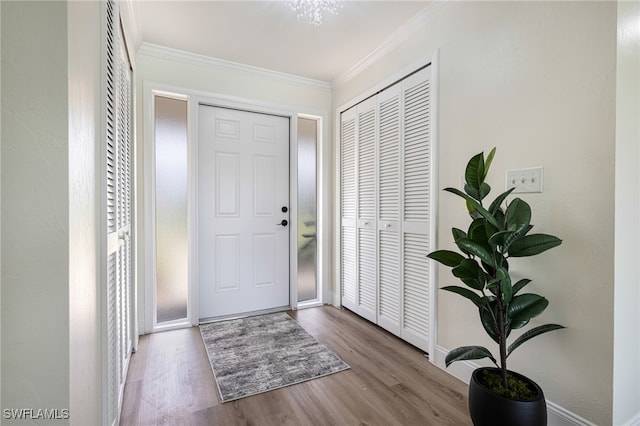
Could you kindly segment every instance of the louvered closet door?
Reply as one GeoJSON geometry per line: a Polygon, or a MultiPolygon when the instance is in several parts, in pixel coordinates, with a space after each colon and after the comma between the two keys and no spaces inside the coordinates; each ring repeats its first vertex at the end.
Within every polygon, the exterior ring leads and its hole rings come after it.
{"type": "Polygon", "coordinates": [[[357,105],[356,135],[357,141],[357,282],[357,297],[356,312],[365,318],[377,322],[377,237],[376,233],[377,223],[377,131],[376,97],[374,97],[357,105]]]}
{"type": "Polygon", "coordinates": [[[356,121],[356,108],[354,107],[342,113],[341,118],[341,140],[342,144],[341,151],[341,242],[340,255],[341,262],[340,266],[341,272],[341,302],[343,306],[354,311],[356,310],[357,275],[356,248],[356,121]]]}
{"type": "Polygon", "coordinates": [[[106,342],[105,355],[107,360],[105,389],[107,405],[104,412],[106,424],[113,425],[118,423],[121,402],[132,343],[131,322],[131,302],[132,246],[131,238],[132,204],[132,120],[131,70],[118,17],[116,4],[109,0],[106,4],[107,33],[106,42],[106,208],[107,259],[106,264],[106,342]]]}
{"type": "Polygon", "coordinates": [[[429,351],[429,328],[431,288],[429,262],[426,256],[431,249],[430,238],[432,167],[431,88],[430,67],[417,72],[343,113],[341,120],[342,154],[342,224],[341,233],[342,304],[346,307],[424,350],[429,351]]]}
{"type": "Polygon", "coordinates": [[[403,164],[402,187],[402,246],[403,254],[402,269],[403,283],[402,338],[423,349],[428,351],[429,333],[429,315],[430,279],[429,262],[425,255],[430,251],[431,189],[431,147],[432,143],[431,114],[431,89],[430,68],[426,68],[402,81],[403,121],[403,164]]]}
{"type": "Polygon", "coordinates": [[[402,133],[401,108],[401,84],[398,83],[378,95],[379,138],[378,143],[378,184],[379,198],[378,221],[378,312],[377,321],[380,326],[400,336],[401,314],[401,262],[402,258],[401,239],[401,140],[402,133]]]}
{"type": "Polygon", "coordinates": [[[118,90],[117,105],[117,122],[118,132],[117,144],[118,160],[117,175],[118,189],[117,193],[118,233],[120,241],[119,254],[119,275],[118,279],[119,299],[118,307],[119,329],[119,345],[118,349],[120,361],[119,377],[122,393],[126,376],[126,370],[131,352],[132,341],[130,332],[131,326],[131,302],[132,258],[132,152],[132,83],[132,71],[122,35],[119,40],[118,90]]]}

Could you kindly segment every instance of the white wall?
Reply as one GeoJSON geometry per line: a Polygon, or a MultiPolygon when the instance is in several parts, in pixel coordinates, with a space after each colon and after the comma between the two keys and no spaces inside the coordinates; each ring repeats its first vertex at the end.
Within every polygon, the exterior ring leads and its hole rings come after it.
{"type": "MultiPolygon", "coordinates": [[[[98,2],[2,2],[2,142],[1,150],[3,207],[2,212],[2,327],[2,408],[68,409],[70,418],[52,422],[56,424],[101,424],[101,324],[98,235],[100,231],[99,222],[98,176],[101,141],[101,47],[102,5],[98,2]]],[[[3,424],[13,423],[3,419],[3,424]]]]}
{"type": "Polygon", "coordinates": [[[2,364],[0,374],[2,381],[2,408],[29,408],[68,409],[70,404],[69,393],[69,263],[69,207],[68,160],[67,4],[63,2],[2,2],[2,168],[2,312],[2,364]]]}
{"type": "MultiPolygon", "coordinates": [[[[331,108],[331,92],[327,84],[311,81],[307,82],[301,79],[274,74],[257,69],[229,64],[222,64],[214,60],[169,49],[143,45],[136,57],[137,73],[136,82],[138,90],[137,97],[137,134],[139,142],[144,140],[144,104],[150,100],[144,98],[143,82],[146,81],[174,87],[179,94],[181,89],[191,91],[232,97],[262,105],[275,105],[309,114],[329,116],[331,108]]],[[[138,274],[138,317],[140,322],[144,321],[145,313],[145,299],[152,296],[145,294],[145,274],[143,268],[139,267],[138,274]]],[[[145,223],[143,201],[149,194],[145,192],[151,183],[139,179],[138,184],[138,222],[145,225],[148,233],[150,224],[145,223]]],[[[144,143],[138,143],[137,154],[139,176],[144,176],[144,143]]],[[[327,142],[325,156],[329,157],[331,123],[328,119],[324,124],[324,132],[327,142]]],[[[145,265],[145,247],[139,247],[138,258],[139,265],[145,265]]],[[[140,226],[138,239],[143,242],[145,229],[140,226]]],[[[323,170],[323,179],[327,179],[331,170],[323,170]]],[[[327,217],[330,206],[325,206],[327,217]]],[[[327,161],[330,166],[331,159],[327,157],[327,161]]]]}
{"type": "Polygon", "coordinates": [[[70,401],[71,423],[79,425],[101,424],[101,356],[102,352],[101,327],[99,241],[100,228],[99,223],[99,166],[102,136],[101,131],[101,38],[99,30],[102,26],[101,3],[70,1],[68,5],[68,51],[69,169],[69,327],[70,401]]]}
{"type": "MultiPolygon", "coordinates": [[[[557,322],[569,328],[542,336],[524,346],[511,356],[509,367],[533,378],[544,388],[547,399],[596,424],[611,424],[612,412],[613,318],[613,258],[616,32],[616,3],[608,2],[455,2],[428,20],[409,39],[334,91],[334,106],[342,105],[432,51],[439,50],[439,186],[457,186],[469,157],[497,146],[497,154],[489,179],[495,197],[504,189],[504,171],[509,168],[544,166],[545,191],[541,194],[526,194],[521,197],[531,204],[536,232],[556,234],[565,241],[562,246],[535,258],[513,260],[510,267],[517,275],[534,279],[529,289],[550,299],[550,307],[537,322],[557,322]]],[[[438,345],[446,349],[471,344],[492,345],[478,322],[476,310],[467,301],[453,294],[438,292],[438,345]]],[[[454,195],[439,192],[438,247],[453,249],[449,229],[469,225],[464,203],[454,195]]],[[[440,269],[439,287],[456,282],[447,267],[440,269]]]]}
{"type": "Polygon", "coordinates": [[[618,34],[616,86],[617,90],[616,108],[615,193],[615,287],[613,390],[613,425],[623,425],[635,418],[635,424],[640,424],[640,289],[639,281],[640,273],[640,228],[639,224],[640,212],[640,26],[640,1],[620,1],[618,5],[618,34]]]}

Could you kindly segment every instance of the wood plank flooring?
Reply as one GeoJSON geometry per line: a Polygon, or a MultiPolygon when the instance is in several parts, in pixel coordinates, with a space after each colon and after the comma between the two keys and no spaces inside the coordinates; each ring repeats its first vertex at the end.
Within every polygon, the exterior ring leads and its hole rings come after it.
{"type": "Polygon", "coordinates": [[[470,425],[467,406],[467,386],[428,362],[421,351],[349,311],[327,306],[288,313],[312,335],[343,359],[352,369],[325,377],[227,403],[221,404],[204,346],[197,327],[142,336],[137,351],[132,357],[124,393],[121,425],[245,425],[249,426],[294,425],[470,425]]]}

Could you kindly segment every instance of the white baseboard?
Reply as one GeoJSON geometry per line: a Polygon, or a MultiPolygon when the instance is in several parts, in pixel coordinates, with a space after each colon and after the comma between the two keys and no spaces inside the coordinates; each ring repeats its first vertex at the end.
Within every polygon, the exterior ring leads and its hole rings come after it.
{"type": "Polygon", "coordinates": [[[341,305],[340,301],[340,297],[339,293],[332,291],[330,294],[331,304],[336,307],[340,307],[341,305]]]}
{"type": "MultiPolygon", "coordinates": [[[[548,426],[596,426],[595,424],[583,418],[553,402],[547,400],[548,426]]],[[[469,383],[472,373],[480,365],[467,361],[463,361],[454,363],[448,368],[446,368],[445,359],[448,350],[436,345],[434,361],[437,366],[445,370],[452,375],[467,384],[469,383]]],[[[633,420],[628,426],[640,426],[640,418],[637,418],[635,424],[633,420]]]]}

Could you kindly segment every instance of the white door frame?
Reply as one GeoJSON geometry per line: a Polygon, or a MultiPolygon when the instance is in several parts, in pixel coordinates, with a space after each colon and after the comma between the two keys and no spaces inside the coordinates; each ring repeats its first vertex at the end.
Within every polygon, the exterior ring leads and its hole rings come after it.
{"type": "Polygon", "coordinates": [[[329,188],[331,177],[329,172],[331,165],[331,146],[323,136],[329,134],[328,111],[306,110],[302,112],[299,108],[220,94],[210,93],[147,81],[143,81],[144,117],[144,212],[144,280],[140,280],[144,287],[140,292],[144,307],[144,317],[139,328],[142,334],[159,330],[155,320],[155,225],[155,189],[153,185],[155,181],[154,146],[154,121],[153,96],[157,94],[187,100],[188,146],[188,216],[187,223],[189,247],[188,321],[172,323],[160,328],[164,330],[199,324],[198,305],[198,258],[197,199],[198,111],[199,105],[203,104],[252,112],[272,114],[289,118],[290,122],[290,221],[290,309],[297,309],[297,241],[296,236],[297,222],[297,120],[299,116],[317,118],[319,123],[318,156],[318,287],[322,298],[318,304],[331,302],[328,285],[330,256],[328,240],[330,233],[327,221],[331,216],[325,188],[329,188]]]}

